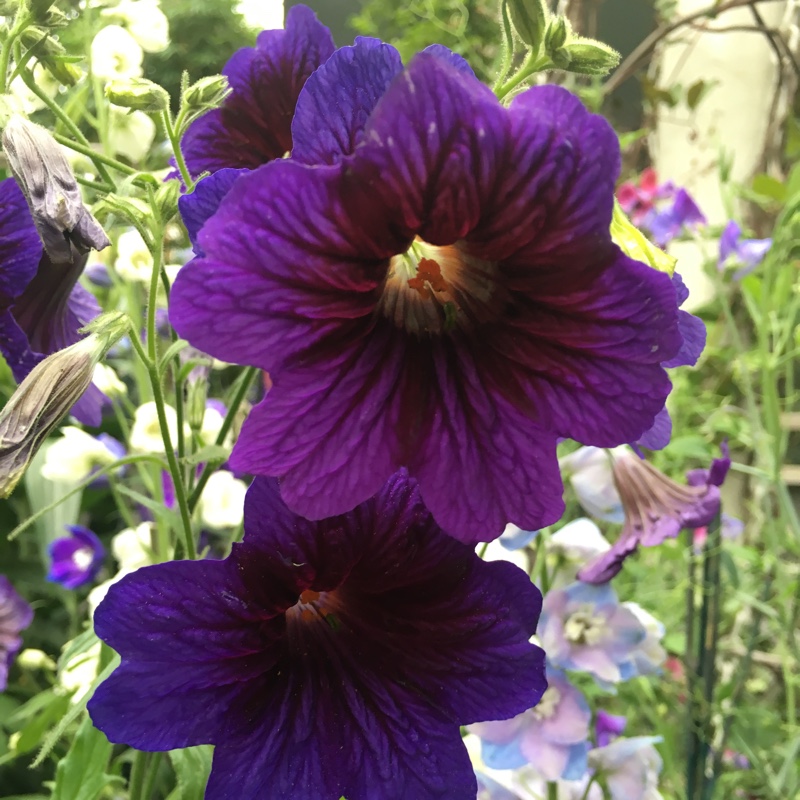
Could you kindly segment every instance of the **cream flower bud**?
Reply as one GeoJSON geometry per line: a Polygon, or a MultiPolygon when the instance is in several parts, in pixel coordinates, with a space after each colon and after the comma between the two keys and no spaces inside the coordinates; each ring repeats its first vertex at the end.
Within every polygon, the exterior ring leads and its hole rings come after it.
{"type": "Polygon", "coordinates": [[[99,363],[95,367],[92,381],[99,390],[111,398],[124,396],[127,392],[127,387],[118,376],[115,370],[111,367],[105,364],[99,363]]]}
{"type": "Polygon", "coordinates": [[[242,523],[243,518],[244,500],[248,486],[242,481],[237,479],[228,471],[220,470],[211,475],[198,503],[199,514],[203,525],[215,530],[235,527],[242,523]]]}
{"type": "Polygon", "coordinates": [[[41,473],[44,478],[53,481],[79,481],[90,475],[93,470],[113,463],[117,457],[100,440],[76,427],[70,426],[61,429],[62,437],[54,442],[47,450],[41,473]]]}
{"type": "Polygon", "coordinates": [[[121,234],[117,241],[117,257],[114,263],[114,268],[118,275],[125,281],[149,284],[153,268],[153,257],[140,233],[135,229],[131,229],[121,234]]]}
{"type": "MultiPolygon", "coordinates": [[[[136,410],[129,443],[132,450],[142,452],[165,453],[163,440],[155,402],[150,401],[144,404],[136,410]]],[[[170,436],[173,445],[177,443],[177,415],[175,409],[167,404],[164,409],[170,436]]]]}
{"type": "Polygon", "coordinates": [[[122,27],[117,25],[109,25],[99,31],[94,38],[91,45],[91,54],[92,72],[97,77],[107,80],[141,77],[142,69],[143,51],[132,35],[122,27]]]}

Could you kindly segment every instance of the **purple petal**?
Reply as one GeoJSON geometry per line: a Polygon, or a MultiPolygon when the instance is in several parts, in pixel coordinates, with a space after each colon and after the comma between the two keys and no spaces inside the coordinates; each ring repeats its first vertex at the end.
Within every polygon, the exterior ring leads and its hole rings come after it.
{"type": "Polygon", "coordinates": [[[724,229],[719,241],[719,256],[717,264],[718,269],[722,269],[725,263],[730,256],[737,251],[737,247],[741,233],[741,229],[736,221],[730,220],[724,229]]]}
{"type": "Polygon", "coordinates": [[[656,417],[652,427],[641,436],[639,438],[636,443],[640,447],[652,450],[660,450],[667,446],[670,442],[672,430],[672,424],[670,415],[665,407],[656,417]]]}
{"type": "Polygon", "coordinates": [[[0,182],[0,265],[0,312],[13,303],[14,299],[20,296],[35,276],[42,253],[42,245],[23,194],[12,177],[0,182]]]}
{"type": "Polygon", "coordinates": [[[105,553],[102,543],[92,531],[82,526],[65,526],[72,536],[54,540],[48,549],[51,559],[51,567],[47,577],[48,580],[59,583],[68,589],[75,589],[93,580],[102,566],[105,553]]]}
{"type": "Polygon", "coordinates": [[[614,716],[600,709],[597,711],[595,727],[597,746],[604,747],[612,741],[612,738],[619,736],[624,732],[628,719],[624,716],[614,716]]]}
{"type": "Polygon", "coordinates": [[[194,250],[198,256],[203,254],[197,243],[197,238],[200,230],[208,219],[218,210],[220,204],[240,175],[247,173],[247,169],[228,169],[222,169],[198,182],[191,194],[185,194],[180,197],[178,202],[179,210],[194,250]]]}
{"type": "Polygon", "coordinates": [[[279,159],[292,149],[291,124],[299,94],[309,76],[330,57],[335,48],[330,32],[307,6],[296,6],[288,11],[285,29],[264,31],[259,36],[255,47],[238,50],[223,69],[233,91],[221,108],[210,111],[191,125],[182,142],[188,167],[195,176],[206,170],[213,172],[226,167],[252,169],[274,159],[279,159]]]}
{"type": "Polygon", "coordinates": [[[10,582],[4,575],[0,575],[0,692],[6,688],[9,668],[16,654],[22,645],[22,641],[19,635],[21,631],[29,626],[33,619],[33,611],[31,607],[16,591],[10,582]]]}
{"type": "MultiPolygon", "coordinates": [[[[702,320],[685,311],[679,310],[678,315],[678,326],[682,341],[680,349],[676,355],[662,363],[664,367],[669,368],[681,366],[695,366],[704,348],[706,339],[706,328],[702,320]]],[[[689,291],[676,271],[671,278],[676,291],[677,305],[681,306],[689,296],[689,291]]]]}
{"type": "Polygon", "coordinates": [[[422,52],[435,56],[450,66],[468,77],[475,78],[475,74],[472,68],[466,60],[460,55],[454,52],[445,46],[440,44],[433,44],[426,47],[422,52]]]}
{"type": "Polygon", "coordinates": [[[353,151],[361,139],[368,118],[392,81],[403,70],[399,54],[395,48],[376,39],[358,36],[353,46],[340,48],[308,79],[300,94],[292,124],[292,158],[306,164],[333,164],[353,151]]]}

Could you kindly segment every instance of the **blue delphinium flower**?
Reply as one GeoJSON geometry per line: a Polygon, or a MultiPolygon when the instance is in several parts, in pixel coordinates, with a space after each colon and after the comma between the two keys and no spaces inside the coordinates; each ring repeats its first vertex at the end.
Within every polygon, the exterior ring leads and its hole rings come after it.
{"type": "MultiPolygon", "coordinates": [[[[46,356],[75,343],[83,337],[77,332],[101,312],[93,295],[77,283],[88,258],[88,253],[81,255],[75,251],[72,263],[55,263],[44,251],[25,198],[13,178],[0,181],[0,349],[17,381],[21,382],[46,356]]],[[[103,406],[108,399],[92,384],[70,412],[84,424],[97,426],[101,420],[103,406]]]]}
{"type": "Polygon", "coordinates": [[[605,746],[596,748],[589,752],[589,764],[598,772],[602,774],[604,782],[608,789],[610,800],[664,800],[658,789],[658,779],[663,762],[654,745],[661,742],[661,737],[641,737],[618,738],[605,746]]]}
{"type": "Polygon", "coordinates": [[[737,261],[741,266],[733,275],[734,280],[739,280],[754,270],[761,262],[772,245],[772,240],[768,238],[764,239],[741,239],[742,230],[736,221],[730,220],[721,234],[719,248],[718,269],[722,271],[729,259],[737,261]]]}
{"type": "Polygon", "coordinates": [[[548,687],[537,706],[509,720],[485,722],[470,726],[470,731],[482,739],[481,757],[488,768],[495,769],[516,769],[529,763],[545,780],[580,780],[586,773],[591,710],[581,692],[571,684],[563,673],[548,666],[547,672],[548,687]]]}
{"type": "Polygon", "coordinates": [[[29,626],[33,618],[33,612],[31,607],[16,591],[6,576],[0,574],[0,692],[6,688],[9,670],[15,656],[21,646],[20,632],[29,626]]]}
{"type": "Polygon", "coordinates": [[[535,629],[542,597],[523,571],[505,562],[485,563],[469,548],[443,533],[423,504],[414,482],[400,472],[376,496],[347,515],[313,523],[292,513],[281,501],[276,481],[257,477],[246,498],[244,539],[224,561],[177,561],[139,569],[112,586],[94,616],[96,634],[121,654],[121,665],[98,690],[88,705],[93,721],[112,741],[156,752],[208,743],[216,745],[207,800],[281,798],[285,800],[373,800],[438,800],[476,797],[477,783],[458,727],[463,724],[510,717],[536,704],[546,688],[543,650],[528,642],[535,629]]]}
{"type": "Polygon", "coordinates": [[[585,672],[591,675],[602,685],[609,686],[631,678],[636,674],[634,656],[648,633],[634,613],[619,602],[616,594],[609,584],[598,586],[577,582],[566,587],[553,589],[545,596],[538,635],[550,663],[557,667],[585,672]]]}
{"type": "Polygon", "coordinates": [[[405,465],[418,481],[426,503],[443,529],[471,543],[499,537],[509,521],[529,532],[555,521],[564,510],[554,448],[562,436],[605,447],[634,440],[651,427],[670,389],[662,364],[680,350],[676,292],[668,276],[623,255],[610,236],[614,184],[619,166],[618,140],[605,120],[586,111],[576,97],[557,86],[533,87],[504,108],[463,62],[443,49],[420,54],[404,69],[393,47],[362,39],[355,46],[338,50],[304,84],[293,120],[293,154],[240,177],[198,236],[203,255],[181,269],[171,295],[171,319],[180,334],[202,350],[225,360],[258,366],[273,375],[274,387],[250,415],[229,461],[234,470],[281,477],[281,495],[294,510],[312,519],[346,512],[373,494],[395,469],[405,465]]]}
{"type": "Polygon", "coordinates": [[[101,569],[105,555],[105,551],[99,538],[89,529],[79,525],[66,526],[71,536],[56,539],[48,546],[52,565],[46,579],[60,584],[68,589],[75,589],[92,581],[101,569]]]}

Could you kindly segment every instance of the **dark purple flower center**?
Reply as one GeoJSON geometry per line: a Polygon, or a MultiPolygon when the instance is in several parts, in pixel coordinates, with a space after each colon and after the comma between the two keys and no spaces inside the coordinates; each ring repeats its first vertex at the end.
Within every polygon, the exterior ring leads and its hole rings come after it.
{"type": "Polygon", "coordinates": [[[441,334],[457,329],[470,329],[479,323],[497,316],[491,302],[496,295],[496,264],[476,257],[469,253],[466,242],[458,241],[451,245],[438,246],[430,244],[417,237],[407,251],[391,258],[379,306],[380,311],[398,327],[416,335],[441,334]]]}

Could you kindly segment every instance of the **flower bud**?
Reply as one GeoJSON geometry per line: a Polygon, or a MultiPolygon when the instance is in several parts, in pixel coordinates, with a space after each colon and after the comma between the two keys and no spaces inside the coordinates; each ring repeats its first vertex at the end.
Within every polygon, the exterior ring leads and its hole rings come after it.
{"type": "MultiPolygon", "coordinates": [[[[576,38],[558,51],[564,58],[568,58],[568,66],[563,68],[575,73],[591,75],[604,75],[619,64],[620,54],[612,48],[598,41],[582,38],[576,38]]],[[[553,62],[559,66],[554,57],[553,62]]]]}
{"type": "Polygon", "coordinates": [[[16,115],[6,125],[2,138],[3,146],[16,181],[24,194],[45,250],[55,264],[73,263],[72,244],[81,255],[93,248],[100,251],[111,242],[100,225],[83,204],[79,188],[65,155],[58,144],[44,128],[16,115]]]}
{"type": "Polygon", "coordinates": [[[20,36],[21,43],[28,49],[34,49],[40,62],[53,76],[57,80],[65,86],[74,86],[80,78],[82,73],[72,62],[75,58],[67,55],[65,48],[55,39],[40,27],[29,26],[20,36]]]}
{"type": "Polygon", "coordinates": [[[149,112],[160,112],[168,108],[170,100],[168,92],[156,83],[142,78],[131,78],[126,80],[114,80],[105,85],[105,94],[108,99],[117,106],[149,112]]]}
{"type": "Polygon", "coordinates": [[[562,16],[557,16],[549,22],[545,36],[545,52],[549,55],[555,52],[565,44],[569,33],[569,24],[566,18],[562,16]]]}
{"type": "Polygon", "coordinates": [[[110,343],[107,337],[93,334],[73,345],[52,354],[39,363],[18,387],[0,413],[0,499],[9,496],[24,473],[33,457],[46,438],[79,399],[91,383],[94,369],[110,343]]]}
{"type": "Polygon", "coordinates": [[[204,111],[219,107],[231,91],[226,77],[222,75],[212,75],[201,79],[184,90],[182,98],[183,103],[189,111],[204,111]]]}
{"type": "Polygon", "coordinates": [[[16,658],[16,662],[22,669],[30,671],[39,670],[55,671],[57,667],[56,662],[51,658],[42,650],[29,648],[22,651],[16,658]]]}
{"type": "Polygon", "coordinates": [[[155,198],[157,207],[162,220],[166,222],[170,220],[177,214],[178,208],[178,202],[180,191],[181,181],[177,179],[172,179],[162,184],[157,191],[155,198]]]}
{"type": "Polygon", "coordinates": [[[544,39],[545,30],[550,13],[544,0],[509,0],[509,7],[512,23],[521,40],[530,46],[534,52],[538,52],[544,39]]]}

